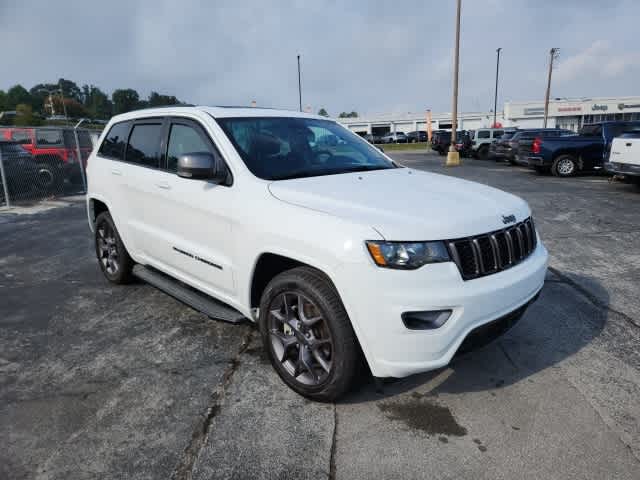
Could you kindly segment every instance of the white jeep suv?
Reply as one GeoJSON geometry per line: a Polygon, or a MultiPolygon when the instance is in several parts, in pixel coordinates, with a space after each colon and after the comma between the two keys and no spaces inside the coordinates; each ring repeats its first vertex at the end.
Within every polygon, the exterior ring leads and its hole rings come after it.
{"type": "Polygon", "coordinates": [[[447,365],[456,352],[510,327],[537,296],[544,283],[548,255],[535,230],[528,203],[510,194],[476,183],[402,167],[361,138],[332,120],[304,113],[253,108],[173,107],[135,111],[112,118],[88,161],[88,215],[100,267],[110,282],[125,283],[137,276],[215,318],[233,321],[244,318],[258,323],[264,345],[273,366],[285,383],[304,396],[325,401],[337,398],[349,389],[363,356],[375,377],[402,377],[447,365]]]}

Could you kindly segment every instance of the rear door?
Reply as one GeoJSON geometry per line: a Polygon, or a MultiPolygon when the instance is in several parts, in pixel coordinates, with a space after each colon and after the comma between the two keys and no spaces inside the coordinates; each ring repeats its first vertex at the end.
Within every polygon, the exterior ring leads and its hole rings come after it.
{"type": "Polygon", "coordinates": [[[235,293],[233,252],[235,243],[233,239],[232,220],[235,203],[240,200],[231,180],[229,185],[218,184],[205,180],[183,178],[176,175],[179,155],[198,152],[208,152],[222,160],[219,151],[203,126],[192,119],[173,117],[167,120],[163,150],[163,166],[152,186],[154,190],[151,221],[155,224],[150,229],[154,234],[154,242],[149,251],[154,261],[170,272],[197,287],[214,294],[231,296],[235,293]]]}

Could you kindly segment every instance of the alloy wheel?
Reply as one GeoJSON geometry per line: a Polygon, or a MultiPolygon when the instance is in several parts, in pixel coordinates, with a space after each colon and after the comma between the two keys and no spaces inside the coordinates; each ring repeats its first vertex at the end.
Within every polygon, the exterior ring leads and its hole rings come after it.
{"type": "Polygon", "coordinates": [[[315,303],[306,296],[297,292],[284,292],[275,297],[269,306],[268,319],[268,330],[273,357],[289,375],[296,381],[305,385],[320,385],[327,379],[333,368],[333,340],[327,323],[320,310],[315,303]]]}
{"type": "Polygon", "coordinates": [[[105,271],[110,275],[114,275],[119,270],[119,259],[117,242],[113,228],[105,222],[97,228],[97,244],[99,260],[101,263],[105,271]]]}
{"type": "Polygon", "coordinates": [[[557,165],[557,170],[560,175],[570,175],[573,173],[575,166],[574,162],[570,159],[566,158],[560,160],[557,165]]]}

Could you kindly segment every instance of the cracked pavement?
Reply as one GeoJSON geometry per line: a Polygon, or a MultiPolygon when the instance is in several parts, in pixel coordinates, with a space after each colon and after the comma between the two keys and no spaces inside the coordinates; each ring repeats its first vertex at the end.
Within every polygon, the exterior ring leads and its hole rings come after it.
{"type": "Polygon", "coordinates": [[[594,176],[565,179],[536,175],[523,168],[465,159],[461,168],[444,169],[442,156],[407,152],[392,155],[404,165],[476,180],[518,194],[530,203],[541,235],[552,257],[544,293],[515,328],[486,348],[455,358],[449,367],[385,384],[378,393],[370,379],[362,378],[354,391],[336,405],[310,402],[286,388],[267,362],[254,327],[213,321],[148,285],[112,286],[104,280],[95,261],[83,204],[76,201],[30,215],[28,208],[0,213],[0,435],[4,447],[0,453],[0,478],[22,479],[131,478],[139,479],[290,478],[366,479],[371,478],[559,478],[637,478],[640,470],[640,215],[640,188],[594,176]]]}

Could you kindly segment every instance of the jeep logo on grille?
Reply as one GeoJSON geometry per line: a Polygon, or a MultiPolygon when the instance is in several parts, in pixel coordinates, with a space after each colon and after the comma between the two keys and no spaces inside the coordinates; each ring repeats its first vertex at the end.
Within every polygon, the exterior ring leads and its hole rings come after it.
{"type": "Polygon", "coordinates": [[[502,220],[504,224],[514,223],[516,222],[516,218],[514,214],[506,216],[507,215],[503,215],[502,217],[502,220]]]}

